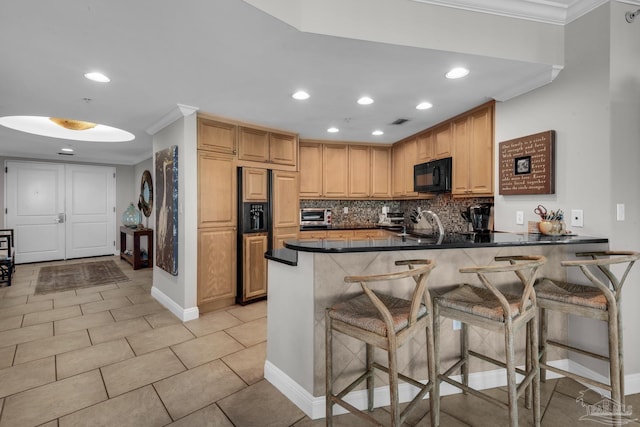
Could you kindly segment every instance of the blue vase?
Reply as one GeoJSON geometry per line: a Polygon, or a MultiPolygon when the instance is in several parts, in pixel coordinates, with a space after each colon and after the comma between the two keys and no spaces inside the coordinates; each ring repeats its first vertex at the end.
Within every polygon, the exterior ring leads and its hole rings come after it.
{"type": "Polygon", "coordinates": [[[123,212],[122,217],[122,223],[127,227],[132,228],[136,228],[141,222],[141,214],[139,210],[131,203],[127,209],[123,212]]]}

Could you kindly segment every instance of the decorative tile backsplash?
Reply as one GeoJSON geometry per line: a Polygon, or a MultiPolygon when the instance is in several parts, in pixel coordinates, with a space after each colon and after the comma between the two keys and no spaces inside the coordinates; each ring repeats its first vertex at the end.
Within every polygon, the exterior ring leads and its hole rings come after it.
{"type": "Polygon", "coordinates": [[[449,194],[441,194],[432,199],[421,200],[386,201],[382,200],[300,200],[300,208],[315,207],[328,208],[332,209],[332,221],[334,226],[354,226],[376,224],[379,220],[379,215],[382,211],[382,206],[389,206],[389,212],[403,212],[406,225],[412,225],[409,217],[413,209],[420,207],[423,210],[431,210],[439,216],[446,232],[454,232],[469,231],[468,224],[461,216],[460,212],[470,206],[486,203],[493,203],[493,198],[473,198],[455,199],[449,194]],[[348,213],[343,213],[346,206],[348,213]]]}

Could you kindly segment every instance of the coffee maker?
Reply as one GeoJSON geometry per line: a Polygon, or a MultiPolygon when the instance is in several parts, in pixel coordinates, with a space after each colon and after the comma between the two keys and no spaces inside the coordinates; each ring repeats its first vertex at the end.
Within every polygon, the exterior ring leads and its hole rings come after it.
{"type": "Polygon", "coordinates": [[[491,231],[493,225],[492,216],[492,212],[493,204],[488,203],[470,206],[465,210],[461,211],[461,215],[470,225],[473,232],[478,233],[487,233],[491,231]]]}

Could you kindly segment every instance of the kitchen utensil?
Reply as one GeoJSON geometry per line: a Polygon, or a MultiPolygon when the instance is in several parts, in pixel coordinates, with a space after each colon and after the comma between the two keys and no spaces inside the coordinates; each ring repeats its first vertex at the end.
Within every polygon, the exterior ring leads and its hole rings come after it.
{"type": "Polygon", "coordinates": [[[546,220],[547,218],[548,211],[547,210],[544,206],[539,204],[534,210],[534,213],[540,216],[541,220],[546,220]]]}

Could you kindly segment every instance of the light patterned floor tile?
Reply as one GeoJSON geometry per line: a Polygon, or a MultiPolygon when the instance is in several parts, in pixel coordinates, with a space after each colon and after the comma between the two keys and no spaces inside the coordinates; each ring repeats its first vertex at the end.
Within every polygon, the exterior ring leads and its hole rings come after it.
{"type": "Polygon", "coordinates": [[[95,344],[132,335],[151,329],[151,327],[145,319],[141,318],[133,319],[96,327],[88,329],[92,342],[95,344]]]}
{"type": "Polygon", "coordinates": [[[129,319],[141,317],[150,314],[161,312],[166,310],[163,306],[156,301],[149,302],[116,309],[112,309],[111,312],[116,321],[128,320],[129,319]]]}
{"type": "Polygon", "coordinates": [[[244,322],[248,322],[254,320],[267,316],[267,301],[265,300],[246,305],[247,306],[237,306],[228,310],[226,311],[244,322]]]}
{"type": "Polygon", "coordinates": [[[15,356],[14,365],[27,362],[45,357],[54,355],[90,346],[91,344],[87,331],[77,331],[70,333],[46,338],[18,345],[15,356]]]}
{"type": "Polygon", "coordinates": [[[91,328],[107,324],[112,324],[114,320],[110,313],[107,311],[105,312],[100,312],[82,315],[68,319],[60,320],[54,322],[54,333],[57,335],[91,328]]]}
{"type": "Polygon", "coordinates": [[[229,355],[222,358],[223,361],[238,375],[248,384],[253,384],[258,382],[264,378],[264,366],[266,358],[266,342],[264,342],[229,355]]]}
{"type": "Polygon", "coordinates": [[[58,379],[66,378],[80,373],[85,372],[106,366],[135,357],[135,355],[125,339],[121,339],[115,340],[60,354],[56,356],[56,363],[58,379]]]}
{"type": "Polygon", "coordinates": [[[79,306],[71,306],[67,307],[27,314],[24,317],[22,326],[26,326],[54,321],[79,316],[82,314],[79,306]]]}
{"type": "Polygon", "coordinates": [[[167,310],[157,313],[144,316],[146,320],[150,323],[153,328],[159,328],[170,325],[179,323],[182,324],[181,320],[172,313],[167,310]]]}
{"type": "Polygon", "coordinates": [[[122,307],[130,306],[131,302],[127,298],[123,296],[124,297],[117,297],[84,304],[80,305],[83,314],[88,314],[115,309],[122,307]]]}
{"type": "Polygon", "coordinates": [[[28,326],[26,325],[22,325],[23,321],[23,315],[19,315],[17,316],[0,319],[0,332],[7,330],[19,328],[22,326],[28,326]]]}
{"type": "Polygon", "coordinates": [[[15,353],[15,350],[17,346],[13,345],[14,346],[0,347],[0,369],[12,366],[15,353]]]}
{"type": "Polygon", "coordinates": [[[139,355],[151,352],[159,349],[190,340],[195,338],[193,334],[181,324],[175,324],[166,327],[154,329],[146,332],[130,336],[127,339],[134,352],[139,355]]]}
{"type": "Polygon", "coordinates": [[[90,294],[87,294],[72,296],[61,298],[54,298],[53,302],[55,308],[59,308],[82,304],[101,300],[102,298],[100,293],[94,293],[90,294]]]}
{"type": "Polygon", "coordinates": [[[131,285],[133,286],[120,287],[116,289],[101,292],[103,299],[107,299],[119,297],[125,297],[129,295],[138,294],[145,294],[149,292],[140,285],[131,285]]]}
{"type": "Polygon", "coordinates": [[[234,427],[228,418],[224,414],[217,405],[213,404],[192,413],[168,425],[167,427],[207,427],[211,426],[222,427],[234,427]]]}
{"type": "Polygon", "coordinates": [[[266,341],[267,331],[266,332],[267,326],[266,318],[260,318],[226,330],[225,331],[234,338],[247,347],[266,341]]]}
{"type": "Polygon", "coordinates": [[[244,347],[224,332],[223,331],[212,334],[186,342],[172,346],[173,351],[177,354],[180,359],[189,369],[243,349],[244,347]]]}
{"type": "Polygon", "coordinates": [[[0,310],[0,321],[6,318],[18,316],[41,311],[51,310],[53,307],[53,300],[46,300],[44,301],[39,301],[32,303],[23,304],[0,310]]]}
{"type": "Polygon", "coordinates": [[[53,356],[18,365],[0,370],[0,397],[4,397],[56,381],[55,368],[55,358],[53,356]]]}
{"type": "Polygon", "coordinates": [[[195,335],[200,337],[242,324],[240,320],[225,311],[217,311],[219,312],[206,313],[202,315],[197,319],[185,322],[185,326],[192,331],[195,335]]]}
{"type": "Polygon", "coordinates": [[[27,295],[22,295],[24,296],[5,297],[1,299],[0,300],[0,309],[17,305],[26,304],[27,302],[27,295]]]}
{"type": "Polygon", "coordinates": [[[53,336],[53,322],[30,326],[17,329],[13,329],[1,332],[0,333],[0,347],[11,346],[17,344],[24,343],[42,338],[53,336]]]}

